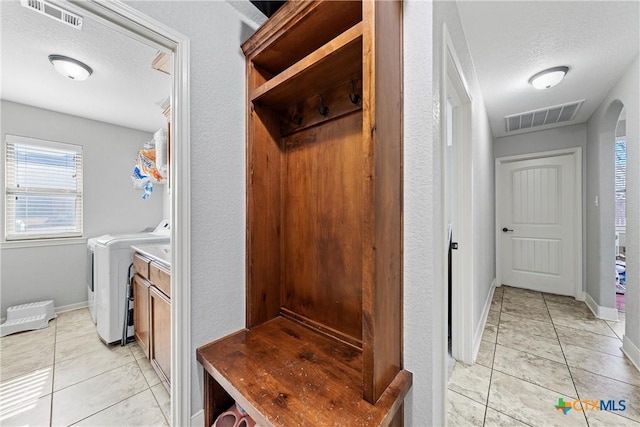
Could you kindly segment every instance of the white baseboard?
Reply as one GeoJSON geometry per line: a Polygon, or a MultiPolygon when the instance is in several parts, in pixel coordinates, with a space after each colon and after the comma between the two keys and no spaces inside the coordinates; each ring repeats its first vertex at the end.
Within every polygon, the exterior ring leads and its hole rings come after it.
{"type": "Polygon", "coordinates": [[[204,424],[204,410],[200,410],[191,416],[190,425],[192,427],[202,427],[204,424]]]}
{"type": "Polygon", "coordinates": [[[496,287],[496,279],[494,278],[491,285],[489,293],[484,305],[483,310],[480,321],[476,329],[474,334],[473,347],[473,363],[475,363],[479,350],[481,344],[482,336],[483,335],[494,294],[496,287]]]}
{"type": "Polygon", "coordinates": [[[574,298],[578,301],[583,301],[584,303],[586,296],[586,292],[582,291],[584,292],[581,292],[574,298]]]}
{"type": "Polygon", "coordinates": [[[586,304],[594,314],[598,318],[605,320],[618,321],[618,312],[616,308],[605,307],[599,306],[591,296],[587,292],[584,299],[586,304]]]}
{"type": "Polygon", "coordinates": [[[74,310],[88,307],[88,301],[84,301],[84,302],[77,303],[61,306],[55,307],[55,311],[57,315],[58,314],[65,312],[74,310]]]}
{"type": "Polygon", "coordinates": [[[623,342],[622,351],[632,363],[636,369],[640,371],[640,350],[625,334],[623,337],[623,342]]]}

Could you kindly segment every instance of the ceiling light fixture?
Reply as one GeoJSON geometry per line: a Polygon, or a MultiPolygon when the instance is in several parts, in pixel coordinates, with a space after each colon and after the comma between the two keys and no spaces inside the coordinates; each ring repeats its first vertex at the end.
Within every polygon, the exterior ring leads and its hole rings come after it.
{"type": "Polygon", "coordinates": [[[50,55],[47,57],[58,73],[70,79],[81,81],[85,80],[92,74],[93,70],[87,65],[75,59],[61,55],[50,55]]]}
{"type": "Polygon", "coordinates": [[[550,68],[533,75],[529,80],[529,83],[535,88],[541,90],[550,88],[560,83],[568,72],[569,67],[565,66],[560,66],[556,67],[550,68]]]}

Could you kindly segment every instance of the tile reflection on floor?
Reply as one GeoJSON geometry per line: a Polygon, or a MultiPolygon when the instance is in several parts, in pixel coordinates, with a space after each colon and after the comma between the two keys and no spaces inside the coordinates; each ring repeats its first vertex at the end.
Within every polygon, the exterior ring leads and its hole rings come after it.
{"type": "Polygon", "coordinates": [[[100,341],[87,308],[59,314],[46,329],[15,334],[0,338],[0,426],[67,426],[71,425],[100,426],[167,426],[170,415],[170,397],[160,379],[136,343],[132,343],[124,347],[119,345],[107,346],[100,341]]]}
{"type": "Polygon", "coordinates": [[[640,426],[640,373],[624,356],[621,350],[625,318],[622,313],[618,322],[604,321],[596,318],[584,303],[571,298],[503,286],[496,289],[475,366],[468,366],[457,362],[449,379],[448,402],[448,425],[453,426],[633,426],[640,426]],[[585,411],[569,410],[566,414],[556,409],[559,399],[569,403],[577,399],[590,400],[626,400],[625,411],[585,411]]]}

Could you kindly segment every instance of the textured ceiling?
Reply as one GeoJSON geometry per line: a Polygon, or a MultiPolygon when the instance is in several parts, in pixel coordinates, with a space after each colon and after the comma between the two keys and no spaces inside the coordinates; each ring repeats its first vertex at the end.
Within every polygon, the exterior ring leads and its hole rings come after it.
{"type": "MultiPolygon", "coordinates": [[[[639,53],[640,2],[598,1],[594,2],[578,1],[461,1],[458,6],[468,44],[471,52],[489,117],[493,134],[497,137],[506,135],[505,116],[584,99],[585,103],[573,121],[561,125],[570,125],[587,121],[596,108],[639,53]],[[527,82],[532,75],[542,70],[559,65],[571,67],[564,81],[554,88],[538,91],[527,82]]],[[[558,126],[549,125],[535,130],[558,126]]]]}
{"type": "Polygon", "coordinates": [[[0,1],[1,52],[0,57],[1,82],[0,97],[7,100],[146,131],[154,131],[167,124],[161,108],[154,104],[170,95],[171,76],[152,69],[150,65],[156,54],[156,50],[85,17],[82,30],[78,30],[21,6],[19,1],[0,1]],[[48,61],[48,54],[60,54],[80,60],[94,69],[93,75],[87,80],[80,82],[70,80],[58,74],[48,61]]]}

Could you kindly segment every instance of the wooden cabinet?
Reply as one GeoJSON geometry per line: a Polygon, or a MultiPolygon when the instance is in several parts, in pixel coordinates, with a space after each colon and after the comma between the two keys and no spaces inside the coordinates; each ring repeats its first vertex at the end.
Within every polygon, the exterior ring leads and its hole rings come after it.
{"type": "Polygon", "coordinates": [[[136,271],[133,282],[134,300],[134,335],[141,348],[164,383],[168,387],[170,383],[171,361],[171,278],[170,271],[163,265],[136,252],[134,256],[134,267],[136,271]]]}
{"type": "Polygon", "coordinates": [[[149,279],[153,284],[156,287],[161,291],[169,298],[171,294],[171,278],[170,271],[155,262],[151,262],[149,268],[149,279]]]}
{"type": "Polygon", "coordinates": [[[171,306],[169,298],[157,288],[155,286],[150,288],[150,323],[151,335],[149,356],[152,364],[161,377],[163,381],[170,383],[171,347],[171,306]]]}
{"type": "Polygon", "coordinates": [[[150,275],[149,274],[150,259],[143,256],[141,254],[135,253],[133,259],[133,263],[135,272],[140,276],[145,279],[149,279],[150,275]]]}
{"type": "Polygon", "coordinates": [[[404,397],[411,386],[412,375],[402,367],[402,6],[399,1],[289,1],[241,46],[247,58],[247,328],[197,349],[197,356],[205,370],[205,424],[209,426],[231,398],[237,401],[261,425],[287,426],[306,425],[402,425],[404,397]]]}
{"type": "Polygon", "coordinates": [[[139,275],[135,274],[133,281],[134,307],[134,335],[139,345],[147,357],[149,357],[149,346],[150,342],[149,325],[149,301],[150,295],[149,291],[150,287],[150,283],[139,275]]]}

